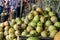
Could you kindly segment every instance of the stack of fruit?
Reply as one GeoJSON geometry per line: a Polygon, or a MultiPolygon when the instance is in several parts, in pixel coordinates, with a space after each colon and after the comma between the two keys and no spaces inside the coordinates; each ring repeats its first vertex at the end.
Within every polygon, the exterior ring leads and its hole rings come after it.
{"type": "MultiPolygon", "coordinates": [[[[24,37],[28,36],[26,37],[34,36],[38,36],[39,38],[39,36],[44,37],[48,37],[53,38],[58,31],[57,28],[60,28],[60,23],[57,16],[56,12],[52,11],[51,8],[47,8],[44,10],[41,8],[36,8],[36,10],[33,10],[24,18],[25,17],[13,19],[11,21],[7,21],[3,23],[0,23],[0,39],[3,40],[4,36],[6,40],[17,40],[17,36],[26,36],[24,37]]],[[[35,39],[33,37],[31,38],[35,39]]],[[[30,38],[29,40],[31,40],[30,38]]],[[[27,40],[28,40],[28,39],[27,38],[27,40]]]]}
{"type": "Polygon", "coordinates": [[[8,18],[8,14],[6,12],[2,12],[1,15],[1,21],[3,22],[7,20],[8,18]]]}

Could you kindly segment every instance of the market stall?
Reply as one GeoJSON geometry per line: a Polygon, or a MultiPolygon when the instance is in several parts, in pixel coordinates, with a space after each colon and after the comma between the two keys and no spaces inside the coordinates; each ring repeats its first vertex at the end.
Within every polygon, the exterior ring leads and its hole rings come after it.
{"type": "Polygon", "coordinates": [[[9,0],[7,3],[4,1],[3,4],[6,3],[4,6],[2,6],[2,9],[0,7],[1,11],[1,15],[0,13],[1,18],[0,27],[0,40],[60,40],[60,0],[17,0],[19,1],[15,0],[17,1],[10,0],[12,1],[9,0]],[[1,10],[3,9],[3,11],[1,10]]]}

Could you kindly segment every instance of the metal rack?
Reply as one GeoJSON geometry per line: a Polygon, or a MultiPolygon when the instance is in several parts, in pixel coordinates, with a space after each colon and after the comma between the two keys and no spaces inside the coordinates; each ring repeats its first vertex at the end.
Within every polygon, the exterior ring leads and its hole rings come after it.
{"type": "Polygon", "coordinates": [[[21,5],[20,10],[20,18],[22,16],[22,12],[23,0],[21,0],[21,4],[19,5],[21,5]]]}

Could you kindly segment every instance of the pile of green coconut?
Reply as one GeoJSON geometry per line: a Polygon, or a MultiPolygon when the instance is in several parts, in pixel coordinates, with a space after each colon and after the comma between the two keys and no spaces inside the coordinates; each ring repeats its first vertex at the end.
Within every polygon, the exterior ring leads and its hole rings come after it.
{"type": "Polygon", "coordinates": [[[17,40],[17,37],[20,36],[27,37],[31,37],[26,40],[39,40],[37,38],[35,39],[34,37],[44,37],[44,38],[48,37],[53,38],[59,30],[57,29],[60,28],[60,24],[59,19],[56,12],[52,11],[52,9],[50,8],[43,9],[41,8],[36,8],[35,10],[31,10],[31,12],[29,12],[29,14],[25,17],[19,18],[19,17],[15,19],[10,20],[12,21],[7,21],[0,23],[0,40],[13,40],[17,40]],[[4,38],[5,38],[6,39],[4,39],[4,38]]]}

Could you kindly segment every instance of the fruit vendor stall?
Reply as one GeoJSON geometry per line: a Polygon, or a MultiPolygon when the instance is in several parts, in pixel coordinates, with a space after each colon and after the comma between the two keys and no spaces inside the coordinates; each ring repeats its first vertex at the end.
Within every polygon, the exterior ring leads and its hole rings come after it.
{"type": "MultiPolygon", "coordinates": [[[[18,4],[17,8],[13,8],[12,6],[12,10],[9,12],[7,12],[5,8],[2,9],[4,9],[2,13],[1,14],[1,18],[2,22],[0,22],[0,40],[60,40],[60,0],[36,0],[38,1],[34,0],[35,1],[29,0],[19,0],[19,4],[18,4]],[[8,18],[9,18],[12,17],[9,21],[8,18]]],[[[14,4],[16,2],[15,0],[14,4]]],[[[9,7],[10,9],[10,4],[9,7]]]]}

